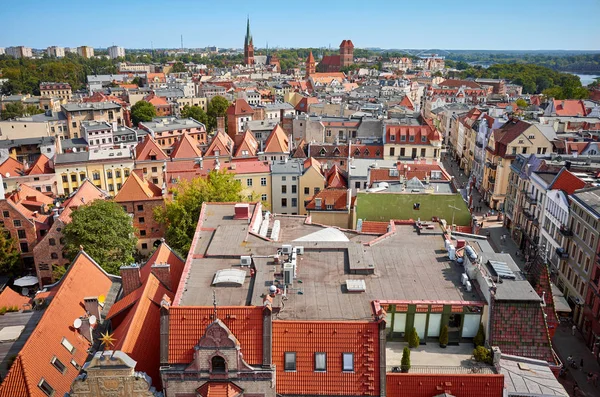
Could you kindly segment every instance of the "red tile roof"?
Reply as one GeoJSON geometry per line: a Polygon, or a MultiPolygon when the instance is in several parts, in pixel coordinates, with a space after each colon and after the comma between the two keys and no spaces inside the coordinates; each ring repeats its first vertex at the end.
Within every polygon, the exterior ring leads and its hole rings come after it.
{"type": "Polygon", "coordinates": [[[330,66],[340,67],[341,63],[341,59],[340,55],[325,55],[327,56],[323,56],[322,60],[319,63],[319,65],[330,66]]]}
{"type": "Polygon", "coordinates": [[[162,189],[156,185],[137,175],[137,172],[132,172],[123,185],[121,189],[114,198],[114,201],[121,203],[126,202],[130,202],[152,200],[158,200],[162,199],[162,189]]]}
{"type": "Polygon", "coordinates": [[[106,295],[112,284],[111,277],[107,274],[85,253],[81,252],[61,280],[56,294],[33,332],[19,353],[15,365],[10,369],[0,388],[0,397],[30,396],[35,397],[46,397],[46,394],[37,386],[43,377],[55,391],[55,396],[61,396],[70,391],[71,383],[80,372],[69,363],[73,360],[80,366],[84,365],[87,358],[90,343],[73,328],[73,321],[86,314],[83,304],[84,297],[106,295]],[[53,357],[57,357],[66,367],[65,373],[58,372],[51,362],[53,357]],[[71,354],[62,344],[63,337],[75,348],[71,354]]]}
{"type": "Polygon", "coordinates": [[[558,189],[562,190],[569,195],[573,194],[577,190],[585,187],[586,183],[582,180],[573,174],[564,167],[559,173],[555,179],[549,189],[558,189]]]}
{"type": "Polygon", "coordinates": [[[22,295],[10,288],[11,287],[6,287],[0,294],[0,308],[5,307],[13,307],[17,306],[20,309],[29,304],[31,300],[30,298],[22,295]]]}
{"type": "Polygon", "coordinates": [[[239,395],[244,390],[239,387],[231,382],[226,382],[214,381],[212,382],[207,382],[197,389],[197,393],[202,397],[235,397],[239,395]]]}
{"type": "Polygon", "coordinates": [[[414,105],[411,100],[408,96],[404,96],[399,105],[407,108],[411,110],[414,110],[414,105]]]}
{"type": "Polygon", "coordinates": [[[314,196],[312,198],[310,202],[306,205],[306,209],[311,210],[343,210],[347,209],[348,192],[347,189],[332,189],[328,188],[323,190],[322,190],[314,196]],[[321,206],[317,207],[316,203],[316,199],[321,199],[321,206]],[[332,209],[327,209],[327,206],[332,206],[332,209]]]}
{"type": "Polygon", "coordinates": [[[175,295],[166,289],[152,273],[145,284],[137,289],[142,291],[141,294],[136,294],[137,290],[129,294],[139,298],[130,309],[122,321],[115,327],[113,336],[117,342],[114,349],[123,351],[137,362],[136,371],[146,372],[152,379],[155,386],[160,386],[160,376],[159,372],[160,362],[160,350],[156,347],[160,345],[160,307],[162,298],[166,295],[172,300],[175,295]]]}
{"type": "Polygon", "coordinates": [[[396,125],[390,124],[386,125],[386,131],[385,142],[390,144],[417,145],[430,144],[435,141],[436,142],[441,140],[441,135],[433,126],[430,120],[426,119],[423,119],[423,125],[396,125]],[[414,136],[414,140],[411,142],[410,137],[414,136]],[[403,136],[405,140],[401,140],[403,136]]]}
{"type": "Polygon", "coordinates": [[[470,88],[477,89],[481,89],[481,85],[474,81],[468,80],[447,79],[438,84],[441,87],[455,88],[459,88],[463,86],[470,88]]]}
{"type": "Polygon", "coordinates": [[[327,188],[334,188],[338,189],[347,188],[347,180],[344,174],[335,163],[329,171],[327,175],[327,188]]]}
{"type": "Polygon", "coordinates": [[[153,93],[150,94],[143,98],[143,100],[152,104],[153,106],[158,107],[166,107],[170,106],[168,101],[164,98],[158,96],[153,93]]]}
{"type": "Polygon", "coordinates": [[[186,132],[184,132],[175,143],[173,150],[170,155],[171,158],[176,159],[188,159],[202,157],[202,152],[197,141],[196,141],[186,132]]]}
{"type": "MultiPolygon", "coordinates": [[[[170,364],[188,364],[192,362],[193,358],[194,347],[203,335],[207,326],[213,322],[214,307],[196,307],[174,306],[170,309],[169,324],[169,350],[168,359],[170,364]]],[[[263,308],[254,306],[241,306],[237,307],[218,307],[218,317],[230,330],[240,343],[244,359],[247,363],[256,365],[262,363],[263,325],[263,308]]]]}
{"type": "Polygon", "coordinates": [[[564,149],[566,154],[571,154],[574,152],[578,154],[580,154],[588,147],[590,142],[577,142],[565,141],[564,144],[565,145],[565,149],[564,149]]]}
{"type": "Polygon", "coordinates": [[[86,179],[77,190],[74,194],[69,197],[62,205],[63,210],[59,216],[59,218],[64,224],[69,223],[71,219],[70,215],[74,209],[98,199],[105,199],[109,197],[108,193],[101,190],[90,181],[91,180],[86,179]]]}
{"type": "Polygon", "coordinates": [[[378,395],[380,391],[379,378],[379,360],[378,323],[370,322],[287,321],[273,321],[273,363],[276,367],[276,390],[278,394],[291,395],[378,395]],[[284,372],[284,352],[296,352],[296,372],[284,372]],[[342,372],[342,353],[354,353],[354,372],[342,372]],[[326,372],[315,372],[314,365],[316,352],[326,353],[326,372]]]}
{"type": "Polygon", "coordinates": [[[253,159],[238,159],[234,160],[227,164],[227,171],[236,174],[268,173],[269,173],[270,169],[270,165],[268,162],[264,162],[255,158],[253,159]]]}
{"type": "Polygon", "coordinates": [[[165,73],[147,73],[147,80],[150,82],[165,82],[166,80],[166,78],[165,73]]]}
{"type": "Polygon", "coordinates": [[[115,96],[110,96],[99,92],[95,92],[92,96],[84,98],[83,97],[83,101],[84,103],[91,102],[113,102],[124,107],[128,106],[128,103],[115,96]]]}
{"type": "Polygon", "coordinates": [[[539,301],[516,301],[494,300],[490,322],[491,326],[490,345],[499,347],[502,352],[506,354],[527,357],[554,363],[554,357],[550,338],[543,310],[539,301]]]}
{"type": "Polygon", "coordinates": [[[0,166],[0,174],[4,177],[13,177],[22,175],[24,172],[24,167],[22,163],[11,157],[8,157],[0,166]]]}
{"type": "Polygon", "coordinates": [[[289,139],[287,135],[280,125],[278,123],[273,129],[271,133],[265,143],[264,153],[289,153],[289,139]]]}
{"type": "Polygon", "coordinates": [[[233,141],[230,136],[219,130],[214,136],[209,146],[204,155],[207,156],[217,156],[216,151],[220,151],[219,152],[218,156],[231,156],[233,153],[233,141]]]}
{"type": "Polygon", "coordinates": [[[557,116],[586,116],[588,112],[585,106],[585,103],[581,100],[577,100],[573,99],[569,100],[559,100],[553,99],[553,104],[555,112],[557,116]]]}
{"type": "MultiPolygon", "coordinates": [[[[324,158],[339,158],[344,159],[348,157],[348,145],[318,144],[309,144],[309,151],[308,155],[317,159],[324,158]]],[[[383,145],[351,144],[351,157],[356,158],[379,159],[383,159],[383,145]]]]}
{"type": "Polygon", "coordinates": [[[307,63],[315,63],[315,61],[314,57],[312,53],[312,51],[310,51],[310,52],[307,59],[307,63]]]}
{"type": "Polygon", "coordinates": [[[388,228],[391,224],[388,222],[364,221],[363,221],[362,224],[361,232],[364,233],[384,234],[388,232],[388,228]]]}
{"type": "Polygon", "coordinates": [[[42,154],[41,154],[35,162],[31,166],[26,172],[27,175],[53,174],[55,172],[52,166],[49,158],[42,154]]]}
{"type": "Polygon", "coordinates": [[[155,160],[165,160],[169,158],[166,154],[156,142],[149,133],[147,134],[143,141],[139,143],[136,147],[136,160],[151,160],[151,156],[155,156],[155,160]]]}
{"type": "Polygon", "coordinates": [[[295,109],[297,111],[301,112],[308,113],[309,109],[309,105],[315,103],[319,103],[318,99],[314,97],[304,97],[296,104],[295,109]]]}
{"type": "Polygon", "coordinates": [[[460,397],[502,397],[504,392],[504,375],[500,374],[464,374],[456,375],[434,374],[388,373],[386,376],[387,397],[429,397],[449,395],[460,397]]]}
{"type": "Polygon", "coordinates": [[[246,130],[243,136],[241,141],[238,146],[236,151],[234,157],[252,157],[256,156],[258,149],[259,145],[254,136],[250,130],[246,130]],[[244,156],[243,152],[248,152],[244,156]]]}
{"type": "Polygon", "coordinates": [[[245,99],[240,98],[235,100],[227,109],[227,115],[230,116],[253,115],[254,111],[253,110],[245,99]]]}

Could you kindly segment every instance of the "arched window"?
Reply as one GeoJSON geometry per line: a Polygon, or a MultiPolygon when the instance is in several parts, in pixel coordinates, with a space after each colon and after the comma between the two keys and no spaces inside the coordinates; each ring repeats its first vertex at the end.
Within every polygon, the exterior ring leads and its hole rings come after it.
{"type": "Polygon", "coordinates": [[[51,246],[55,246],[56,244],[55,240],[54,238],[50,238],[49,241],[49,245],[51,246]]]}
{"type": "Polygon", "coordinates": [[[212,371],[214,373],[225,373],[226,371],[226,363],[224,358],[218,355],[213,357],[211,361],[212,371]]]}
{"type": "Polygon", "coordinates": [[[58,259],[58,255],[55,253],[51,253],[51,258],[54,259],[58,259]]]}

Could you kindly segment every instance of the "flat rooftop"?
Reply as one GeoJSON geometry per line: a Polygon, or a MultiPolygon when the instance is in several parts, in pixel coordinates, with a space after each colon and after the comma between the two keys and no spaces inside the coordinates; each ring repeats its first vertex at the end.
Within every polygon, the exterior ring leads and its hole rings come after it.
{"type": "Polygon", "coordinates": [[[44,312],[43,310],[38,310],[34,311],[12,312],[0,317],[0,331],[6,327],[23,326],[24,328],[16,340],[10,341],[5,341],[0,344],[0,375],[3,379],[7,373],[9,368],[8,364],[11,357],[17,355],[39,322],[44,312]]]}
{"type": "MultiPolygon", "coordinates": [[[[272,306],[280,308],[277,318],[284,319],[325,320],[355,320],[372,318],[372,300],[483,301],[476,291],[467,292],[460,282],[461,268],[448,260],[441,233],[419,235],[414,226],[397,226],[394,233],[375,243],[365,245],[377,237],[308,224],[302,216],[271,216],[266,229],[268,236],[277,222],[280,229],[278,241],[270,241],[257,235],[252,229],[255,223],[233,219],[233,204],[207,204],[203,213],[201,229],[196,233],[195,247],[188,257],[189,273],[180,288],[180,305],[209,306],[213,304],[212,294],[206,292],[215,290],[219,306],[262,305],[271,285],[277,285],[284,291],[282,262],[288,255],[280,255],[281,262],[277,264],[274,257],[284,244],[303,247],[305,253],[297,256],[296,276],[292,285],[285,288],[285,295],[277,294],[272,306]],[[217,271],[226,269],[241,270],[245,272],[239,283],[213,285],[217,271]],[[346,280],[363,280],[366,288],[364,292],[348,292],[346,280]],[[252,277],[249,267],[240,267],[240,256],[251,256],[256,270],[252,277]]],[[[256,213],[257,225],[262,225],[263,213],[256,213]]],[[[251,212],[257,209],[251,205],[251,212]]]]}

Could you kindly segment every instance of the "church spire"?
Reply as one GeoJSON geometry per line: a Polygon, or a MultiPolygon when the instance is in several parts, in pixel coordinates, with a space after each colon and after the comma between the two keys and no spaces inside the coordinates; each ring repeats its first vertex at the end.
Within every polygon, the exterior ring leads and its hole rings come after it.
{"type": "Polygon", "coordinates": [[[248,46],[249,44],[253,44],[252,41],[252,37],[250,32],[249,15],[247,18],[247,29],[245,39],[245,46],[248,46]]]}

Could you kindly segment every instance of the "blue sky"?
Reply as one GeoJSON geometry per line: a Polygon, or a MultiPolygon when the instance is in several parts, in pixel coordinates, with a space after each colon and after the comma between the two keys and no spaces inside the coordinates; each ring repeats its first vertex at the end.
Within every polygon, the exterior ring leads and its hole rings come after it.
{"type": "Polygon", "coordinates": [[[332,0],[269,1],[139,0],[61,0],[55,1],[3,0],[0,9],[0,48],[19,44],[41,49],[51,45],[70,47],[85,45],[105,47],[115,44],[129,48],[148,48],[153,44],[156,49],[180,47],[180,34],[184,35],[184,46],[193,48],[214,45],[221,47],[242,47],[245,32],[246,16],[250,15],[255,47],[264,47],[268,41],[270,47],[337,47],[343,39],[351,39],[356,47],[518,50],[600,50],[600,25],[589,16],[600,14],[600,0],[503,0],[499,1],[445,0],[416,1],[332,0]]]}

